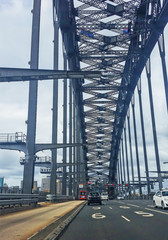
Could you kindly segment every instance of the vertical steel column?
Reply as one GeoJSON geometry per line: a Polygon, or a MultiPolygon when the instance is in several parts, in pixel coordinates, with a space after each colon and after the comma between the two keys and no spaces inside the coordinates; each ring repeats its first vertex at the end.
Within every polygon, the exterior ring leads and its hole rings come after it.
{"type": "MultiPolygon", "coordinates": [[[[75,94],[73,89],[73,143],[76,143],[76,109],[75,98],[75,94]]],[[[73,165],[74,163],[73,169],[74,174],[77,170],[75,165],[76,161],[76,147],[73,147],[73,165]]],[[[75,173],[74,177],[73,186],[73,195],[76,196],[77,188],[77,177],[75,173]]]]}
{"type": "MultiPolygon", "coordinates": [[[[29,95],[28,112],[28,116],[27,137],[26,144],[27,152],[25,158],[24,170],[23,181],[23,193],[27,193],[31,195],[33,186],[34,178],[34,162],[35,158],[34,153],[35,148],[36,128],[37,103],[38,81],[31,81],[29,84],[29,95]]],[[[32,32],[31,47],[31,51],[30,68],[33,69],[37,69],[38,67],[39,53],[39,45],[40,23],[40,18],[41,0],[34,0],[33,13],[32,32]]]]}
{"type": "MultiPolygon", "coordinates": [[[[53,82],[53,99],[52,118],[52,143],[55,144],[57,143],[57,139],[58,123],[58,79],[54,79],[53,82]]],[[[57,161],[57,149],[53,149],[51,153],[52,153],[51,175],[50,184],[50,193],[52,194],[56,194],[57,192],[56,183],[56,179],[57,161]]],[[[59,47],[59,27],[58,22],[56,18],[56,16],[54,16],[54,70],[58,70],[58,63],[59,47]]]]}
{"type": "MultiPolygon", "coordinates": [[[[70,80],[69,83],[69,142],[71,145],[72,141],[72,80],[70,80]]],[[[69,164],[70,162],[69,172],[72,173],[72,147],[70,147],[69,150],[69,164]]],[[[72,176],[70,173],[69,180],[69,195],[72,195],[72,176]]]]}
{"type": "Polygon", "coordinates": [[[126,179],[125,168],[125,164],[124,151],[123,139],[123,137],[121,141],[122,147],[122,154],[123,166],[124,180],[124,184],[126,184],[126,179]]]}
{"type": "Polygon", "coordinates": [[[119,160],[120,164],[120,168],[121,180],[122,192],[123,190],[123,177],[122,170],[121,157],[121,149],[120,151],[120,156],[119,160]]]}
{"type": "Polygon", "coordinates": [[[151,82],[151,69],[150,58],[147,62],[146,67],[146,71],[148,82],[149,97],[150,101],[151,118],[152,122],[153,135],[154,143],[155,153],[157,169],[158,174],[159,188],[161,189],[163,188],[162,181],[161,173],[160,162],[158,146],[157,137],[156,129],[155,118],[154,110],[153,99],[152,89],[151,82]]]}
{"type": "Polygon", "coordinates": [[[121,182],[120,175],[120,171],[119,160],[117,163],[117,191],[120,192],[120,189],[119,185],[121,182]]]}
{"type": "Polygon", "coordinates": [[[132,146],[131,136],[130,123],[130,111],[128,111],[127,118],[128,127],[129,139],[130,154],[131,164],[131,168],[132,176],[133,190],[135,196],[135,187],[134,172],[133,161],[132,146]]]}
{"type": "Polygon", "coordinates": [[[160,55],[162,63],[163,76],[164,80],[165,94],[166,98],[167,110],[168,112],[168,82],[167,71],[166,67],[165,54],[165,49],[164,36],[162,33],[158,41],[160,55]]]}
{"type": "Polygon", "coordinates": [[[139,107],[140,111],[141,125],[142,134],[143,146],[144,156],[145,166],[146,176],[147,184],[147,188],[148,194],[150,193],[150,189],[149,174],[148,163],[147,154],[146,145],[145,132],[144,125],[143,112],[142,103],[141,88],[141,80],[140,78],[138,85],[137,85],[139,100],[139,107]]]}
{"type": "Polygon", "coordinates": [[[117,173],[118,171],[117,176],[118,181],[117,181],[119,185],[121,182],[121,178],[120,169],[119,160],[117,163],[117,171],[118,169],[117,173]]]}
{"type": "MultiPolygon", "coordinates": [[[[80,164],[79,166],[80,160],[80,148],[78,145],[76,148],[76,155],[77,159],[76,157],[77,169],[77,186],[79,186],[80,180],[80,172],[79,174],[80,170],[80,164]]],[[[76,133],[76,137],[77,143],[80,143],[80,136],[79,121],[79,114],[78,107],[77,105],[76,120],[76,127],[77,127],[76,131],[77,129],[76,133]]]]}
{"type": "MultiPolygon", "coordinates": [[[[75,180],[74,178],[74,193],[76,200],[78,196],[78,182],[79,180],[77,172],[78,171],[77,166],[78,165],[75,165],[76,164],[78,160],[77,159],[77,147],[74,147],[74,172],[75,173],[74,176],[75,180]]],[[[73,111],[74,115],[74,124],[73,122],[74,128],[74,135],[73,140],[74,138],[74,143],[78,142],[77,141],[77,110],[75,98],[75,92],[73,93],[74,99],[74,107],[73,111]]]]}
{"type": "Polygon", "coordinates": [[[132,104],[133,119],[134,131],[135,143],[136,153],[137,167],[138,177],[139,187],[139,191],[140,195],[142,194],[141,179],[140,169],[139,160],[138,144],[137,139],[137,132],[136,127],[135,112],[135,108],[134,97],[133,95],[132,104]]]}
{"type": "MultiPolygon", "coordinates": [[[[84,180],[83,173],[83,165],[81,164],[83,161],[83,148],[81,145],[79,148],[79,153],[80,157],[79,155],[79,160],[80,166],[79,164],[80,177],[80,181],[82,184],[84,180]]],[[[80,143],[82,143],[82,138],[81,129],[79,129],[80,133],[80,143]]]]}
{"type": "Polygon", "coordinates": [[[126,130],[126,126],[124,126],[124,134],[125,142],[125,146],[126,160],[127,170],[127,174],[128,184],[130,188],[130,183],[129,170],[128,157],[127,147],[127,143],[126,130]]]}
{"type": "MultiPolygon", "coordinates": [[[[63,100],[63,143],[67,143],[67,79],[64,79],[64,88],[63,93],[64,91],[63,100]]],[[[66,166],[63,166],[63,171],[62,188],[62,194],[65,195],[66,195],[66,184],[67,186],[66,181],[67,175],[66,170],[66,166]]],[[[65,52],[65,50],[63,54],[64,60],[64,70],[67,70],[67,57],[65,52]]],[[[67,149],[65,148],[63,148],[63,163],[66,163],[67,153],[67,149]]]]}
{"type": "MultiPolygon", "coordinates": [[[[84,163],[83,165],[84,161],[84,148],[82,145],[80,148],[80,164],[81,162],[80,169],[81,173],[82,171],[81,176],[81,180],[84,185],[86,183],[85,178],[85,174],[84,163]]],[[[81,145],[83,142],[82,135],[82,131],[80,131],[80,141],[81,145]]]]}

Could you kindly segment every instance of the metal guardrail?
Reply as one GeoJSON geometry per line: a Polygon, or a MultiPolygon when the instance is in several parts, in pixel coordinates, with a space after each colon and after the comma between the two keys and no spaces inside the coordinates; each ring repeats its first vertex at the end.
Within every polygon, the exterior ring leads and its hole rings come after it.
{"type": "Polygon", "coordinates": [[[67,201],[74,200],[74,197],[73,196],[61,195],[48,194],[47,196],[46,194],[46,200],[51,201],[67,201]]]}
{"type": "Polygon", "coordinates": [[[39,195],[31,194],[0,194],[0,207],[4,207],[6,206],[8,207],[16,205],[33,204],[35,204],[36,205],[39,200],[39,195]]]}
{"type": "Polygon", "coordinates": [[[18,132],[14,133],[0,133],[0,142],[11,143],[19,143],[26,142],[26,135],[21,132],[18,132]]]}
{"type": "Polygon", "coordinates": [[[45,196],[41,196],[37,194],[0,194],[0,208],[13,206],[16,205],[21,205],[28,204],[28,205],[32,204],[36,204],[41,201],[45,201],[47,200],[53,202],[60,202],[74,200],[74,197],[72,196],[61,195],[57,195],[49,194],[45,196]]]}

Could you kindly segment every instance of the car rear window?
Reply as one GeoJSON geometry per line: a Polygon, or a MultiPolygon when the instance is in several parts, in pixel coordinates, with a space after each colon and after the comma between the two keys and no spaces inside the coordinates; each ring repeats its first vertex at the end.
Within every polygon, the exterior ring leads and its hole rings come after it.
{"type": "Polygon", "coordinates": [[[99,196],[99,193],[97,192],[92,192],[88,195],[95,196],[99,196]]]}
{"type": "Polygon", "coordinates": [[[165,191],[163,192],[162,193],[163,196],[168,196],[168,191],[165,191]]]}

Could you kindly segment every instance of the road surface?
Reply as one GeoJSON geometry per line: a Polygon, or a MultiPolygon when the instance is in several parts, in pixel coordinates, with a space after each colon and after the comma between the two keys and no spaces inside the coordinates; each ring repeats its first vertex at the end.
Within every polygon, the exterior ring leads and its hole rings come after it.
{"type": "Polygon", "coordinates": [[[59,239],[60,240],[112,240],[135,240],[168,240],[168,210],[164,210],[157,208],[153,208],[152,201],[146,200],[141,201],[135,200],[130,201],[128,200],[113,200],[105,202],[103,205],[96,205],[85,206],[75,219],[59,239]]]}

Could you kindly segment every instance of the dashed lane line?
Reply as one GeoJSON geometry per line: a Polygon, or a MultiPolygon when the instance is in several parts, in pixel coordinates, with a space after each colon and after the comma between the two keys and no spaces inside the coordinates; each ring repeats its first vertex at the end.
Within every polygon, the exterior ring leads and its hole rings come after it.
{"type": "Polygon", "coordinates": [[[125,202],[117,201],[119,202],[115,201],[118,203],[127,205],[139,208],[140,206],[132,204],[130,204],[125,202]]]}
{"type": "Polygon", "coordinates": [[[120,206],[120,208],[125,209],[130,209],[130,207],[128,206],[120,206]]]}
{"type": "Polygon", "coordinates": [[[139,208],[141,206],[130,204],[126,203],[127,205],[139,208]]]}
{"type": "Polygon", "coordinates": [[[147,210],[153,211],[159,213],[166,215],[168,215],[168,212],[163,212],[161,211],[148,208],[144,208],[147,210]]]}
{"type": "Polygon", "coordinates": [[[120,216],[128,222],[130,222],[130,220],[124,216],[120,216]]]}

